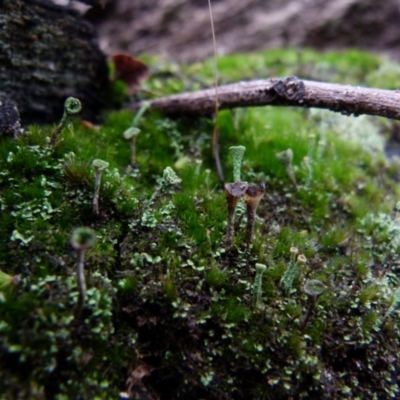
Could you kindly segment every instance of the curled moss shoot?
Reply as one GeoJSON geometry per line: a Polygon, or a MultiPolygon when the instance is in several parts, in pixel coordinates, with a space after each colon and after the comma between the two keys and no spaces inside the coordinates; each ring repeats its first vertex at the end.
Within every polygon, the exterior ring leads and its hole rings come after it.
{"type": "Polygon", "coordinates": [[[81,102],[77,99],[72,97],[68,97],[65,102],[64,107],[64,113],[62,118],[59,124],[56,128],[51,135],[50,143],[53,147],[56,144],[59,136],[68,124],[72,115],[78,114],[82,108],[81,102]]]}
{"type": "Polygon", "coordinates": [[[244,153],[246,149],[244,146],[233,146],[229,148],[233,161],[233,181],[236,182],[241,180],[241,165],[244,153]]]}
{"type": "Polygon", "coordinates": [[[298,188],[294,170],[292,163],[293,161],[293,152],[290,148],[286,150],[276,154],[277,159],[281,162],[284,167],[287,174],[295,190],[298,191],[298,188]]]}
{"type": "Polygon", "coordinates": [[[233,240],[235,228],[234,226],[235,212],[237,204],[239,200],[245,193],[249,186],[247,182],[237,181],[233,183],[225,183],[224,190],[227,202],[228,216],[227,223],[226,246],[228,250],[232,247],[233,240]]]}
{"type": "Polygon", "coordinates": [[[254,233],[254,229],[256,218],[256,212],[259,204],[265,192],[265,184],[261,184],[260,186],[250,185],[246,191],[244,195],[244,200],[246,204],[247,221],[245,237],[245,244],[250,245],[253,239],[254,233]]]}
{"type": "Polygon", "coordinates": [[[124,138],[130,142],[131,156],[131,161],[130,163],[131,167],[135,168],[137,167],[136,158],[136,140],[141,130],[135,127],[129,127],[123,134],[124,138]]]}
{"type": "Polygon", "coordinates": [[[255,307],[260,307],[261,303],[262,295],[262,276],[266,269],[266,267],[264,264],[256,263],[255,267],[256,269],[256,274],[253,289],[253,303],[255,307]]]}
{"type": "Polygon", "coordinates": [[[99,213],[99,197],[101,181],[101,177],[105,169],[107,169],[109,165],[109,163],[105,161],[99,159],[95,159],[92,164],[95,170],[95,186],[93,200],[93,213],[96,215],[100,214],[99,213]]]}
{"type": "Polygon", "coordinates": [[[86,299],[86,283],[84,273],[84,259],[86,250],[90,248],[95,244],[96,236],[95,232],[90,228],[85,227],[81,227],[74,230],[71,237],[71,243],[72,247],[76,250],[77,254],[77,275],[78,287],[79,295],[75,313],[76,317],[79,317],[83,309],[84,304],[86,299]]]}

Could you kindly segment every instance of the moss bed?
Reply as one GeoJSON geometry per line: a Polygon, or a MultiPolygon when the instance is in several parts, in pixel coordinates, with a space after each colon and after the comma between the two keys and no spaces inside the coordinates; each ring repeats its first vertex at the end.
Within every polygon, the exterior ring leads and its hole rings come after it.
{"type": "MultiPolygon", "coordinates": [[[[218,117],[221,160],[227,183],[233,181],[230,146],[246,146],[241,170],[242,180],[267,187],[258,209],[254,240],[247,246],[244,240],[246,217],[240,218],[244,205],[239,203],[236,219],[237,227],[232,248],[226,250],[227,205],[214,165],[211,140],[213,121],[205,118],[175,119],[149,111],[139,121],[140,133],[136,141],[137,166],[130,166],[130,147],[122,132],[131,126],[134,114],[127,110],[110,113],[97,131],[77,120],[64,131],[54,147],[48,141],[54,126],[29,126],[18,139],[3,139],[0,149],[0,399],[333,399],[387,399],[400,397],[400,325],[397,307],[400,303],[399,274],[400,219],[398,162],[385,156],[388,141],[400,128],[397,122],[363,116],[355,118],[320,111],[295,108],[266,107],[221,112],[218,117]],[[96,233],[96,244],[85,253],[87,294],[81,314],[75,313],[79,295],[76,272],[77,255],[69,240],[77,227],[91,227],[96,233]],[[93,212],[94,158],[110,163],[102,177],[98,214],[93,212]],[[290,148],[292,152],[297,191],[275,154],[290,148]],[[163,171],[170,166],[182,182],[165,186],[163,171]],[[256,264],[266,265],[259,292],[256,287],[256,264]],[[317,281],[323,292],[310,296],[310,286],[317,281]],[[297,262],[294,248],[307,259],[305,263],[297,262]],[[161,186],[160,195],[151,203],[151,195],[161,186]]],[[[290,49],[220,58],[219,67],[223,82],[269,76],[297,75],[304,78],[387,88],[400,87],[400,65],[357,51],[324,54],[290,49]]],[[[211,62],[183,67],[150,59],[150,65],[159,65],[145,88],[161,95],[213,85],[211,62]]]]}

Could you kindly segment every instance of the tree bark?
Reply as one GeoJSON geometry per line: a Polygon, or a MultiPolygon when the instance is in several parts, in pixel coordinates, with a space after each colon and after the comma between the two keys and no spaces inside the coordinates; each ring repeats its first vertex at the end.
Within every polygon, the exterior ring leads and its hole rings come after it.
{"type": "Polygon", "coordinates": [[[99,111],[105,106],[107,93],[109,86],[106,58],[97,46],[95,32],[91,25],[79,17],[78,13],[66,7],[56,5],[47,0],[0,0],[0,99],[9,99],[17,105],[23,123],[32,122],[55,122],[62,117],[64,100],[70,96],[79,98],[83,105],[82,116],[93,119],[99,115],[99,111]]]}
{"type": "MultiPolygon", "coordinates": [[[[257,80],[226,85],[218,87],[218,97],[219,109],[227,109],[243,107],[273,105],[288,106],[313,107],[327,109],[347,115],[356,115],[367,114],[400,120],[400,91],[394,91],[312,81],[301,80],[296,77],[288,77],[286,78],[274,78],[266,80],[257,80]]],[[[175,95],[157,99],[150,101],[150,107],[171,114],[186,114],[209,115],[213,113],[215,108],[215,88],[175,95]]],[[[134,103],[131,108],[135,110],[140,107],[140,103],[134,103]]]]}

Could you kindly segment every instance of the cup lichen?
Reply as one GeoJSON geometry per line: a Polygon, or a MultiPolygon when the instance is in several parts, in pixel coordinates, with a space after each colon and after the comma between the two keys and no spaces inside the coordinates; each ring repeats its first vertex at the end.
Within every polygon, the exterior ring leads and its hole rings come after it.
{"type": "Polygon", "coordinates": [[[256,263],[255,267],[256,269],[256,274],[254,283],[253,288],[253,304],[255,307],[259,307],[262,303],[262,277],[264,273],[266,270],[266,265],[260,263],[256,263]]]}
{"type": "Polygon", "coordinates": [[[227,221],[227,230],[225,244],[226,242],[226,249],[228,250],[232,247],[234,234],[235,230],[235,215],[236,207],[239,201],[246,192],[249,186],[247,182],[237,181],[233,183],[226,183],[224,186],[224,191],[227,203],[228,216],[227,221]]]}
{"type": "Polygon", "coordinates": [[[136,140],[141,131],[140,130],[139,128],[135,127],[132,126],[124,131],[123,135],[126,140],[129,140],[131,153],[131,157],[130,166],[133,168],[137,168],[136,155],[136,140]]]}
{"type": "Polygon", "coordinates": [[[261,184],[260,186],[253,185],[249,185],[248,189],[246,191],[243,196],[246,206],[247,222],[245,236],[245,243],[249,246],[253,239],[254,233],[254,229],[256,218],[256,212],[259,204],[261,200],[265,193],[265,184],[261,184]]]}
{"type": "Polygon", "coordinates": [[[84,262],[85,252],[95,244],[96,239],[96,235],[94,231],[90,228],[86,227],[81,227],[75,229],[72,234],[71,239],[71,243],[72,247],[76,250],[77,254],[77,267],[76,271],[77,273],[78,289],[79,293],[78,302],[76,306],[75,314],[76,318],[80,316],[83,309],[86,298],[86,283],[84,273],[84,262]]]}
{"type": "Polygon", "coordinates": [[[313,313],[318,299],[326,290],[326,285],[319,280],[315,279],[310,279],[305,282],[303,288],[303,292],[307,295],[308,299],[308,307],[305,315],[303,319],[300,323],[299,327],[301,331],[305,328],[313,313]]]}
{"type": "Polygon", "coordinates": [[[231,155],[233,160],[233,181],[236,182],[241,180],[241,167],[243,156],[245,152],[246,148],[245,147],[240,145],[241,146],[231,146],[229,149],[231,155]]]}
{"type": "Polygon", "coordinates": [[[99,159],[95,159],[92,164],[95,170],[95,183],[94,187],[93,204],[93,212],[95,215],[99,215],[99,195],[100,191],[101,179],[103,172],[108,168],[109,164],[109,163],[103,160],[99,159]]]}

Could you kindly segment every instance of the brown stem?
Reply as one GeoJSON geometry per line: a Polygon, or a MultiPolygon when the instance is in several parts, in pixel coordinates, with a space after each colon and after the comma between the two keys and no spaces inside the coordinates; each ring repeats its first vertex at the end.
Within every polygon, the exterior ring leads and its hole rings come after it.
{"type": "Polygon", "coordinates": [[[223,186],[225,181],[223,172],[220,159],[219,150],[219,129],[217,125],[217,121],[216,119],[215,124],[213,130],[212,142],[213,148],[213,155],[216,165],[217,173],[221,183],[223,186]]]}
{"type": "Polygon", "coordinates": [[[82,310],[83,310],[86,298],[86,285],[84,273],[84,261],[85,251],[83,250],[79,250],[78,253],[77,274],[78,288],[79,293],[78,300],[75,311],[75,317],[78,318],[81,314],[82,310]]]}
{"type": "MultiPolygon", "coordinates": [[[[347,115],[356,115],[365,114],[381,116],[393,119],[400,119],[400,91],[387,90],[304,80],[293,77],[287,78],[273,78],[266,80],[256,80],[226,85],[219,87],[219,109],[228,109],[243,107],[270,105],[312,107],[328,109],[347,115]]],[[[190,114],[207,115],[212,114],[215,108],[215,89],[207,89],[200,91],[175,95],[157,99],[150,101],[151,108],[160,110],[167,113],[176,114],[190,114]]],[[[141,103],[136,103],[131,106],[134,110],[140,108],[141,103]]]]}
{"type": "Polygon", "coordinates": [[[254,229],[256,217],[256,210],[255,208],[248,205],[247,206],[247,220],[245,236],[245,244],[250,245],[252,241],[254,233],[254,229]]]}
{"type": "Polygon", "coordinates": [[[234,222],[235,216],[235,209],[236,207],[233,208],[228,206],[228,215],[227,224],[226,243],[226,247],[228,250],[232,247],[234,234],[235,230],[235,226],[234,222]]]}
{"type": "Polygon", "coordinates": [[[313,313],[316,303],[317,297],[315,296],[309,296],[309,302],[307,310],[305,315],[301,323],[300,324],[300,328],[299,326],[300,331],[303,331],[311,317],[313,313]]]}
{"type": "Polygon", "coordinates": [[[261,184],[260,186],[250,185],[246,191],[244,195],[244,200],[246,204],[247,216],[247,222],[245,236],[245,242],[247,246],[251,246],[250,245],[253,239],[257,208],[265,192],[265,184],[261,184]]]}

